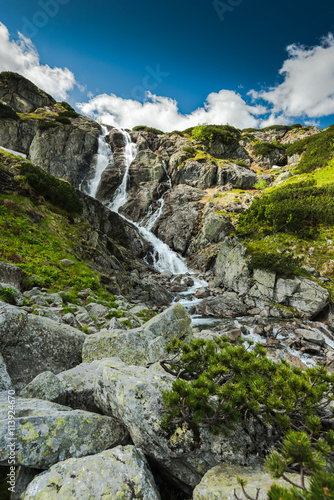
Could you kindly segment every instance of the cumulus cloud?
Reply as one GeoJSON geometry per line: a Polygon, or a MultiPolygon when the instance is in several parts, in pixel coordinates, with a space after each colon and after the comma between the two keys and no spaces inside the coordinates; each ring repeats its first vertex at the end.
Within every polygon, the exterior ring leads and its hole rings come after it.
{"type": "Polygon", "coordinates": [[[58,100],[65,100],[67,97],[67,93],[73,89],[74,85],[77,85],[74,75],[68,68],[60,68],[56,67],[52,68],[48,65],[40,65],[39,55],[35,47],[30,40],[18,31],[19,39],[16,41],[10,39],[8,30],[5,25],[0,22],[0,71],[11,71],[16,72],[24,76],[58,100]]]}
{"type": "Polygon", "coordinates": [[[312,118],[317,117],[326,116],[334,113],[334,36],[330,34],[323,38],[320,45],[313,47],[307,47],[295,44],[288,46],[287,50],[289,57],[284,63],[279,72],[285,79],[282,83],[266,91],[259,92],[251,91],[249,94],[255,99],[261,98],[271,104],[273,113],[283,113],[284,116],[297,117],[307,116],[312,118]]]}
{"type": "Polygon", "coordinates": [[[86,103],[77,103],[77,107],[85,114],[104,123],[115,126],[131,128],[136,125],[141,124],[157,128],[166,131],[181,130],[204,123],[229,124],[239,128],[256,127],[259,123],[258,116],[267,110],[262,106],[256,105],[249,106],[238,93],[222,89],[219,93],[210,93],[203,106],[188,114],[180,113],[177,101],[167,97],[159,96],[147,92],[145,101],[142,103],[135,100],[122,98],[115,95],[102,94],[92,98],[86,103]]]}

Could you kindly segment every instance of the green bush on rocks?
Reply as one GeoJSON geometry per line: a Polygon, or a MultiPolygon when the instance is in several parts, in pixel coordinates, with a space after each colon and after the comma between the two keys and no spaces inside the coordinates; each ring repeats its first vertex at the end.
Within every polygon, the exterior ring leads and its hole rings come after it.
{"type": "Polygon", "coordinates": [[[56,178],[49,174],[39,167],[35,166],[28,162],[23,162],[20,167],[20,174],[26,178],[29,184],[35,191],[43,196],[57,206],[71,213],[82,213],[82,205],[72,186],[65,181],[56,178]]]}

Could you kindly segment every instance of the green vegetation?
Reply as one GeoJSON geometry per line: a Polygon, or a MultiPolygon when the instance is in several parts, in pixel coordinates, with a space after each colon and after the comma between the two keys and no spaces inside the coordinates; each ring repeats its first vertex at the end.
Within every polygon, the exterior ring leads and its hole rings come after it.
{"type": "Polygon", "coordinates": [[[254,186],[254,188],[258,190],[262,190],[266,188],[267,186],[267,184],[264,179],[262,179],[258,181],[254,186]]]}
{"type": "MultiPolygon", "coordinates": [[[[76,303],[77,292],[90,287],[103,300],[113,300],[114,296],[106,292],[100,284],[100,277],[98,273],[90,269],[88,265],[75,257],[75,253],[85,240],[87,229],[87,223],[72,224],[65,214],[57,213],[41,204],[38,209],[30,200],[24,197],[0,195],[0,232],[1,236],[0,259],[14,264],[21,268],[29,276],[25,280],[27,289],[33,286],[51,288],[55,291],[67,291],[61,294],[64,302],[76,303]],[[75,264],[70,267],[64,267],[60,261],[65,258],[71,258],[75,264]]],[[[6,291],[6,295],[10,297],[6,291]]]]}
{"type": "MultiPolygon", "coordinates": [[[[204,125],[202,126],[197,126],[191,129],[188,129],[195,140],[209,142],[210,146],[214,141],[218,140],[226,144],[228,144],[240,136],[240,132],[232,126],[226,125],[204,125]]],[[[186,133],[186,131],[183,132],[186,133]]]]}
{"type": "Polygon", "coordinates": [[[196,339],[187,344],[175,338],[166,348],[169,358],[160,362],[163,368],[177,377],[172,386],[172,390],[164,393],[163,398],[166,408],[164,426],[186,424],[190,426],[208,427],[216,431],[225,431],[242,422],[247,426],[248,419],[253,415],[261,423],[268,436],[268,442],[276,443],[281,441],[288,429],[295,428],[318,437],[325,437],[329,419],[334,423],[334,416],[328,417],[326,410],[334,399],[334,374],[330,375],[324,367],[316,367],[308,368],[303,372],[300,368],[294,367],[284,360],[279,364],[266,357],[266,350],[259,344],[255,345],[252,351],[244,346],[244,342],[234,345],[230,343],[226,336],[212,340],[196,339]]]}
{"type": "Polygon", "coordinates": [[[263,251],[246,244],[249,253],[252,253],[252,257],[248,263],[248,267],[250,271],[257,269],[265,269],[276,273],[280,276],[289,278],[301,273],[302,258],[296,257],[287,250],[281,253],[275,252],[269,252],[263,251]]]}
{"type": "Polygon", "coordinates": [[[39,167],[33,165],[29,162],[23,162],[20,167],[20,174],[25,177],[31,187],[38,193],[43,196],[57,206],[66,210],[71,213],[82,213],[82,205],[73,187],[67,182],[56,178],[49,174],[39,167]]]}
{"type": "MultiPolygon", "coordinates": [[[[207,427],[214,432],[227,432],[238,425],[244,426],[252,439],[256,442],[257,436],[252,423],[254,418],[261,426],[267,437],[268,448],[280,448],[280,452],[275,451],[267,457],[265,465],[275,478],[282,477],[286,480],[286,472],[289,466],[294,466],[300,472],[301,484],[288,482],[288,488],[272,485],[268,493],[269,500],[310,500],[334,498],[328,494],[333,491],[334,479],[334,469],[329,470],[327,459],[334,453],[333,411],[329,408],[334,399],[334,374],[330,375],[324,367],[308,368],[304,371],[291,365],[284,360],[278,363],[267,358],[265,349],[260,345],[256,345],[252,351],[246,348],[243,340],[238,344],[232,345],[225,336],[218,339],[207,341],[203,339],[192,340],[189,345],[175,338],[166,348],[169,358],[160,362],[163,368],[176,377],[170,390],[164,392],[163,399],[165,406],[163,425],[170,430],[176,427],[191,427],[196,437],[196,428],[207,427]],[[309,489],[305,485],[305,473],[312,473],[309,489]]],[[[237,479],[247,498],[246,491],[247,480],[237,479]]]]}
{"type": "Polygon", "coordinates": [[[186,152],[193,155],[194,156],[195,156],[197,152],[195,148],[190,146],[184,146],[182,149],[182,151],[186,152]]]}
{"type": "Polygon", "coordinates": [[[0,102],[0,119],[10,119],[19,120],[20,118],[18,115],[11,107],[0,102]]]}
{"type": "Polygon", "coordinates": [[[136,131],[144,131],[152,133],[158,135],[164,134],[164,132],[155,128],[150,127],[142,125],[138,125],[140,126],[136,126],[131,130],[136,131]]]}
{"type": "Polygon", "coordinates": [[[4,302],[11,304],[15,304],[15,300],[17,296],[17,292],[13,288],[9,287],[2,287],[0,290],[0,300],[2,300],[4,302]]]}
{"type": "Polygon", "coordinates": [[[314,235],[317,230],[317,224],[323,224],[329,226],[334,225],[334,183],[328,183],[321,186],[317,186],[315,178],[284,185],[283,187],[269,190],[261,197],[254,200],[250,208],[239,217],[238,234],[243,235],[250,234],[254,235],[267,234],[290,231],[306,237],[314,235]]]}
{"type": "Polygon", "coordinates": [[[254,150],[256,155],[259,156],[267,156],[271,154],[275,150],[281,153],[284,148],[284,146],[280,145],[279,147],[276,145],[272,143],[266,143],[259,141],[254,145],[254,150]]]}
{"type": "MultiPolygon", "coordinates": [[[[60,123],[66,125],[71,124],[71,120],[66,116],[62,113],[58,115],[60,116],[55,117],[55,120],[60,123]]],[[[65,111],[64,113],[66,113],[65,111]]]]}
{"type": "Polygon", "coordinates": [[[58,127],[58,124],[53,120],[42,120],[44,121],[40,121],[38,125],[38,129],[43,132],[44,131],[48,130],[52,128],[58,127]]]}
{"type": "Polygon", "coordinates": [[[288,146],[286,151],[288,156],[291,156],[295,154],[300,154],[304,153],[302,158],[298,166],[297,171],[300,173],[304,173],[311,172],[318,168],[325,167],[333,157],[334,153],[334,125],[332,125],[327,129],[319,133],[298,141],[288,146]]]}

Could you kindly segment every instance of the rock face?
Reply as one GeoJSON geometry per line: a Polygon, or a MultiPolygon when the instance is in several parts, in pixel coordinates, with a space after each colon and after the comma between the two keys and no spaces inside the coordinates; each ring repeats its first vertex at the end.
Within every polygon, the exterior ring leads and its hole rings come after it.
{"type": "Polygon", "coordinates": [[[142,498],[146,500],[160,500],[160,496],[156,488],[153,477],[143,453],[133,446],[118,446],[113,449],[88,457],[78,459],[74,458],[56,464],[48,471],[36,477],[29,485],[24,496],[24,500],[52,500],[58,498],[64,500],[99,499],[104,498],[113,499],[142,498]]]}
{"type": "Polygon", "coordinates": [[[209,469],[220,462],[239,464],[256,463],[256,455],[261,449],[261,440],[260,436],[256,449],[249,436],[240,428],[232,432],[229,438],[223,435],[214,436],[205,429],[195,433],[185,425],[172,429],[166,430],[160,425],[163,411],[162,394],[164,390],[170,389],[173,379],[169,374],[153,369],[146,369],[142,367],[128,366],[116,359],[104,361],[99,368],[99,376],[96,382],[96,403],[105,414],[111,415],[123,422],[129,431],[134,445],[138,447],[159,466],[165,476],[170,477],[189,493],[191,487],[195,486],[209,469]]]}
{"type": "MultiPolygon", "coordinates": [[[[248,268],[248,259],[246,247],[239,240],[226,238],[220,247],[215,266],[215,285],[221,285],[238,294],[247,305],[249,309],[257,308],[261,310],[266,309],[268,315],[285,317],[286,308],[290,308],[290,316],[292,311],[303,318],[308,319],[313,319],[329,304],[330,296],[328,290],[316,282],[303,277],[295,277],[291,279],[285,279],[277,277],[276,273],[261,269],[257,269],[251,274],[248,268]],[[276,309],[272,304],[277,304],[276,309]]],[[[210,299],[206,299],[209,304],[210,299]]]]}
{"type": "Polygon", "coordinates": [[[22,76],[15,73],[7,72],[2,72],[0,75],[0,101],[10,106],[14,111],[24,113],[29,113],[40,107],[49,106],[56,102],[52,97],[40,89],[30,81],[22,76]]]}
{"type": "Polygon", "coordinates": [[[217,297],[210,297],[205,299],[199,304],[198,309],[199,313],[206,316],[225,317],[234,317],[241,316],[246,314],[246,307],[244,303],[240,300],[235,292],[226,292],[222,295],[217,297]]]}
{"type": "MultiPolygon", "coordinates": [[[[63,406],[37,399],[30,399],[16,398],[16,406],[15,410],[16,422],[15,432],[16,440],[16,465],[22,465],[35,468],[46,469],[58,462],[73,457],[80,457],[99,452],[126,442],[128,434],[123,425],[112,417],[108,417],[63,406]]],[[[0,430],[0,461],[3,465],[9,457],[9,449],[7,445],[8,428],[6,420],[8,412],[8,401],[7,396],[0,401],[0,413],[2,422],[0,430]]]]}
{"type": "Polygon", "coordinates": [[[2,391],[6,391],[12,388],[12,382],[8,374],[6,366],[2,355],[0,353],[0,392],[2,391]]]}
{"type": "Polygon", "coordinates": [[[15,387],[20,390],[37,375],[42,372],[47,371],[58,373],[74,366],[80,363],[80,353],[87,335],[69,326],[57,323],[47,318],[28,314],[20,308],[0,302],[0,332],[1,348],[8,372],[15,387]]]}
{"type": "Polygon", "coordinates": [[[10,264],[2,261],[0,261],[0,283],[12,286],[20,290],[21,288],[23,276],[22,270],[16,266],[10,264]]]}
{"type": "Polygon", "coordinates": [[[155,363],[164,357],[165,347],[170,340],[175,337],[187,340],[191,332],[190,324],[191,318],[181,304],[175,304],[155,318],[152,319],[142,327],[125,331],[116,330],[111,332],[104,331],[91,335],[87,338],[83,348],[83,358],[85,362],[89,363],[95,360],[117,356],[123,361],[129,364],[146,366],[146,365],[155,363]]]}
{"type": "Polygon", "coordinates": [[[64,179],[70,182],[73,186],[78,187],[83,179],[87,176],[90,166],[97,151],[98,145],[98,137],[100,133],[100,129],[96,122],[85,117],[80,117],[73,120],[72,124],[58,126],[44,131],[38,130],[30,145],[29,152],[29,158],[33,163],[37,164],[54,176],[64,179]]]}

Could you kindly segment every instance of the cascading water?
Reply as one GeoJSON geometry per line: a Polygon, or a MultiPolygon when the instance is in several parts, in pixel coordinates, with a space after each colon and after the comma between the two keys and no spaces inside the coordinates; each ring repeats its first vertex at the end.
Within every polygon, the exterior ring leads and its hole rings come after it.
{"type": "MultiPolygon", "coordinates": [[[[147,222],[145,228],[121,215],[125,219],[136,227],[141,235],[150,243],[153,248],[152,258],[154,267],[161,272],[167,270],[175,274],[185,274],[189,271],[185,261],[176,252],[172,251],[169,247],[153,234],[150,230],[161,214],[164,202],[160,197],[158,210],[153,214],[147,222]]],[[[124,154],[125,172],[121,183],[115,193],[112,201],[108,206],[109,209],[119,214],[119,209],[125,204],[128,198],[130,183],[129,172],[130,166],[137,154],[137,146],[132,142],[129,134],[125,130],[120,130],[124,138],[124,154]]],[[[167,178],[170,180],[166,166],[165,166],[167,178]]]]}
{"type": "Polygon", "coordinates": [[[90,181],[86,189],[87,193],[91,196],[95,198],[101,179],[102,175],[104,171],[112,160],[113,156],[112,150],[106,141],[105,137],[108,133],[108,129],[104,126],[102,126],[102,133],[98,140],[98,148],[96,165],[94,177],[90,181]]]}
{"type": "Polygon", "coordinates": [[[112,211],[118,213],[119,209],[125,204],[128,198],[129,188],[130,184],[129,173],[130,166],[132,162],[137,156],[138,148],[136,144],[132,142],[129,134],[125,130],[120,129],[121,134],[122,133],[124,141],[124,152],[123,154],[124,158],[125,170],[122,181],[115,192],[112,202],[107,207],[112,211]]]}

